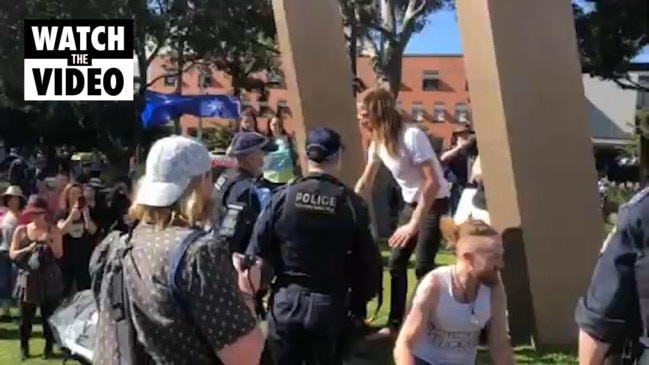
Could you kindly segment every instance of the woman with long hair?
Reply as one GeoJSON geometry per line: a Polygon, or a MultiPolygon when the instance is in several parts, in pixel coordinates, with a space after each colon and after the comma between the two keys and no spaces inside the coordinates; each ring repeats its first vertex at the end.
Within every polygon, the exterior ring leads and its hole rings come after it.
{"type": "Polygon", "coordinates": [[[235,130],[236,133],[241,132],[255,132],[259,133],[257,116],[254,109],[250,108],[243,111],[236,127],[235,130]]]}
{"type": "Polygon", "coordinates": [[[45,347],[42,356],[49,359],[52,355],[54,339],[48,320],[58,304],[62,290],[61,272],[56,260],[63,256],[62,234],[52,221],[46,200],[34,195],[21,215],[21,220],[26,223],[16,227],[12,241],[10,251],[10,256],[17,264],[19,268],[13,297],[19,302],[20,318],[20,325],[19,329],[21,358],[25,360],[30,356],[29,347],[29,341],[32,331],[32,326],[37,307],[40,307],[45,347]]]}
{"type": "Polygon", "coordinates": [[[392,336],[396,335],[404,317],[408,284],[407,275],[407,268],[410,257],[414,251],[416,255],[416,275],[418,280],[435,267],[435,259],[442,238],[439,227],[439,219],[448,209],[449,186],[444,177],[444,172],[427,136],[416,124],[405,123],[396,108],[394,97],[386,89],[376,88],[365,93],[359,106],[358,116],[361,127],[369,131],[371,136],[367,164],[361,177],[356,184],[355,191],[362,195],[368,196],[381,163],[388,169],[401,189],[404,208],[401,215],[402,225],[396,229],[388,242],[392,250],[389,262],[391,278],[391,306],[388,325],[381,333],[392,336]]]}
{"type": "Polygon", "coordinates": [[[14,282],[14,269],[9,255],[11,243],[15,229],[18,227],[21,213],[26,204],[26,200],[19,186],[14,185],[7,188],[2,196],[2,204],[7,209],[0,221],[0,303],[2,307],[0,318],[4,319],[8,319],[10,306],[12,301],[12,293],[14,282]]]}
{"type": "MultiPolygon", "coordinates": [[[[191,364],[258,365],[263,345],[263,334],[255,321],[254,291],[260,284],[260,270],[257,264],[243,271],[239,256],[231,256],[228,249],[219,243],[213,235],[202,232],[211,219],[213,210],[211,160],[206,147],[196,140],[180,136],[173,136],[158,140],[151,148],[147,157],[145,174],[138,184],[130,212],[133,218],[139,222],[133,230],[130,241],[129,259],[123,261],[124,284],[129,292],[129,306],[140,309],[132,312],[132,319],[137,335],[152,363],[186,364],[189,356],[191,364]],[[178,291],[188,298],[182,307],[171,292],[168,272],[175,269],[178,291]],[[172,256],[178,254],[177,247],[183,244],[191,244],[183,256],[172,256]],[[176,266],[170,263],[170,257],[178,257],[182,264],[176,266]]],[[[97,345],[93,363],[99,365],[115,364],[121,352],[115,337],[116,325],[113,319],[110,294],[102,290],[99,296],[99,312],[97,345]]],[[[109,283],[105,281],[100,287],[106,288],[109,283]]]]}
{"type": "MultiPolygon", "coordinates": [[[[241,114],[240,118],[234,125],[232,137],[240,132],[253,132],[260,133],[258,127],[258,122],[255,110],[250,108],[244,110],[241,114]]],[[[231,155],[232,149],[232,144],[229,145],[226,151],[226,155],[231,155]]]]}
{"type": "Polygon", "coordinates": [[[264,159],[264,169],[263,178],[265,183],[271,190],[284,185],[299,175],[299,165],[298,156],[295,146],[295,139],[285,131],[283,120],[279,114],[267,120],[266,136],[277,146],[276,150],[267,154],[264,159]]]}
{"type": "Polygon", "coordinates": [[[90,275],[88,269],[88,264],[96,242],[94,236],[97,232],[98,228],[91,215],[91,209],[83,190],[83,186],[75,182],[67,184],[62,193],[60,201],[60,209],[55,215],[55,221],[63,235],[63,245],[65,254],[61,261],[64,278],[64,289],[63,296],[68,297],[76,284],[77,291],[89,289],[91,284],[90,275]]]}

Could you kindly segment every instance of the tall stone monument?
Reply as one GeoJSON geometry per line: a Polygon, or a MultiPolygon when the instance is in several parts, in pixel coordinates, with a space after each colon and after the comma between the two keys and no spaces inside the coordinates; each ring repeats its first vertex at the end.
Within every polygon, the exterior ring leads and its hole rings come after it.
{"type": "Polygon", "coordinates": [[[474,120],[483,167],[488,206],[492,223],[504,233],[507,255],[504,277],[509,298],[510,330],[514,340],[525,341],[531,336],[537,345],[553,345],[575,343],[578,331],[572,317],[578,297],[585,291],[603,237],[604,229],[597,198],[596,175],[574,25],[571,1],[503,0],[457,0],[457,6],[474,120]]]}
{"type": "Polygon", "coordinates": [[[352,87],[352,76],[344,35],[338,0],[273,0],[273,5],[279,43],[282,56],[282,66],[285,76],[298,144],[302,153],[307,130],[316,127],[329,127],[340,133],[347,148],[345,149],[342,176],[342,181],[352,187],[361,174],[363,166],[363,156],[360,130],[356,117],[356,103],[352,87]]]}

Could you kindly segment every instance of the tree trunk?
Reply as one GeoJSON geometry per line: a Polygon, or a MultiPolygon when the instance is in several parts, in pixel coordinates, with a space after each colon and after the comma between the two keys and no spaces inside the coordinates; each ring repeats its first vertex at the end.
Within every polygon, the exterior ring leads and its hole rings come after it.
{"type": "MultiPolygon", "coordinates": [[[[178,53],[177,66],[178,68],[176,84],[176,95],[182,95],[183,81],[184,57],[184,38],[180,37],[177,45],[178,49],[177,51],[178,53]]],[[[174,118],[174,130],[175,134],[180,135],[182,134],[181,123],[181,116],[177,116],[179,117],[174,118]]]]}
{"type": "Polygon", "coordinates": [[[398,96],[401,88],[402,80],[402,67],[403,47],[394,45],[390,45],[386,48],[385,55],[385,60],[384,73],[387,80],[387,85],[388,89],[396,99],[398,96]]]}

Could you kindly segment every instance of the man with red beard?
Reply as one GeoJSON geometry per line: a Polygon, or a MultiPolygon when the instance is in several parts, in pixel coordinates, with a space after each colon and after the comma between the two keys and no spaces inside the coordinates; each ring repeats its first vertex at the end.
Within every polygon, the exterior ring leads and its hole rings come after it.
{"type": "Polygon", "coordinates": [[[471,220],[456,226],[451,218],[443,218],[440,227],[444,236],[456,253],[456,264],[437,268],[430,272],[422,279],[416,292],[411,309],[407,316],[398,336],[394,351],[395,363],[399,365],[420,365],[431,364],[460,365],[475,364],[481,330],[486,328],[488,332],[488,342],[493,364],[503,365],[514,364],[513,352],[508,338],[506,318],[506,297],[504,287],[500,278],[500,272],[503,268],[503,247],[501,238],[494,228],[482,221],[471,220]]]}

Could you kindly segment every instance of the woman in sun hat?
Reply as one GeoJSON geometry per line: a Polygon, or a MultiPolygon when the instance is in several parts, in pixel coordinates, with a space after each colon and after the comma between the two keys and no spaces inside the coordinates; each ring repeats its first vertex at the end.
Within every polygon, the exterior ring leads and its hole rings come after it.
{"type": "Polygon", "coordinates": [[[18,301],[20,310],[20,321],[19,330],[21,358],[25,359],[29,357],[29,342],[32,332],[32,326],[37,307],[40,309],[45,346],[42,356],[47,359],[52,356],[54,341],[53,334],[48,322],[49,317],[57,307],[63,289],[62,276],[57,261],[63,254],[62,235],[60,230],[53,224],[47,201],[40,196],[32,196],[21,214],[21,221],[26,223],[18,226],[15,231],[10,248],[10,256],[19,268],[13,297],[18,301]]]}
{"type": "Polygon", "coordinates": [[[2,205],[7,209],[4,215],[0,220],[0,305],[2,305],[2,310],[0,318],[7,319],[9,315],[9,309],[12,301],[11,298],[15,276],[14,274],[13,265],[9,256],[9,251],[12,238],[15,230],[18,225],[20,214],[26,203],[26,201],[19,186],[9,186],[2,195],[2,205]]]}

